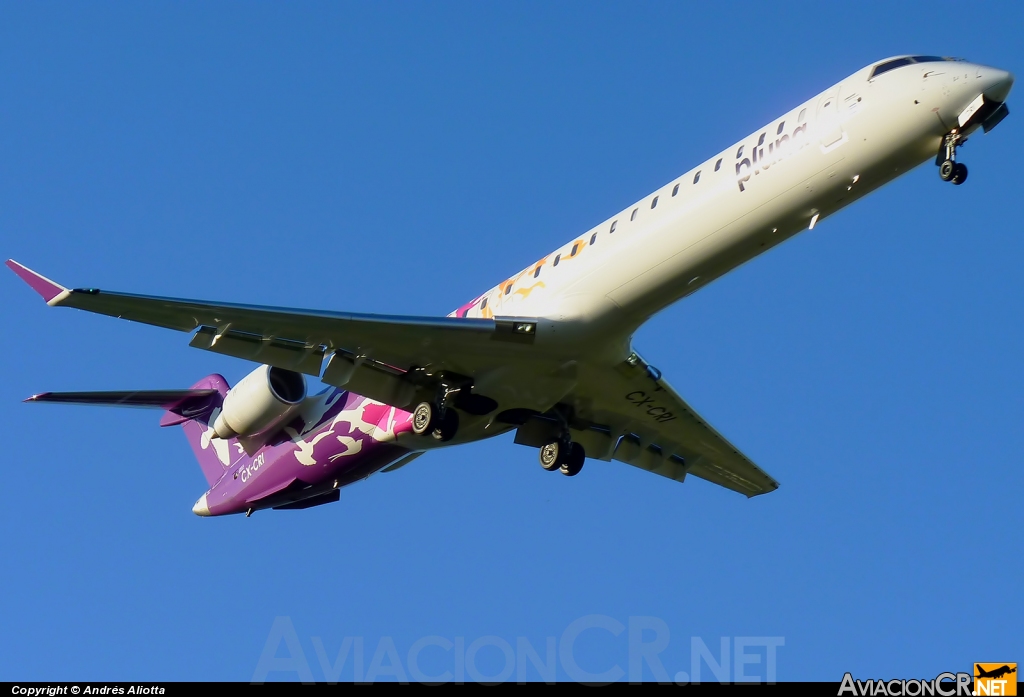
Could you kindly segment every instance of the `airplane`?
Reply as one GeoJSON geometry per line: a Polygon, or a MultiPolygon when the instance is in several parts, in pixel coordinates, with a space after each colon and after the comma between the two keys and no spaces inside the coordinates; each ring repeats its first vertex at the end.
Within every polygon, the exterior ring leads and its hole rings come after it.
{"type": "Polygon", "coordinates": [[[42,393],[25,401],[139,406],[163,409],[162,426],[182,425],[210,487],[191,510],[204,517],[274,509],[303,509],[340,500],[339,488],[380,472],[396,471],[427,451],[515,431],[514,442],[538,449],[541,467],[575,477],[588,459],[619,461],[682,482],[689,474],[751,497],[775,491],[780,485],[703,419],[631,345],[634,332],[656,313],[926,161],[934,160],[942,180],[961,186],[968,176],[957,150],[979,129],[989,132],[1009,114],[1006,101],[1015,77],[1004,70],[946,57],[905,54],[868,65],[615,214],[444,317],[392,316],[217,303],[63,287],[10,259],[6,264],[51,306],[69,307],[190,333],[190,346],[261,364],[232,388],[221,375],[210,375],[186,390],[42,393]],[[327,385],[318,395],[307,394],[307,375],[327,385]]]}
{"type": "Polygon", "coordinates": [[[988,671],[987,671],[976,665],[977,671],[975,678],[989,678],[998,679],[1016,672],[1016,666],[1012,667],[1009,665],[1002,665],[1001,667],[988,671]]]}

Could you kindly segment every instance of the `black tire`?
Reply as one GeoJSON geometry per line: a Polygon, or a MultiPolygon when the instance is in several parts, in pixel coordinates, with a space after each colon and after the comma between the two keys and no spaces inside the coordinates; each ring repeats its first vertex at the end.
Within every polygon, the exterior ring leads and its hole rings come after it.
{"type": "Polygon", "coordinates": [[[939,172],[940,178],[944,181],[949,181],[953,180],[957,168],[957,164],[951,160],[944,160],[939,167],[939,172]]]}
{"type": "Polygon", "coordinates": [[[453,439],[458,430],[459,420],[457,412],[452,408],[447,408],[444,413],[444,417],[440,419],[438,423],[431,432],[431,436],[436,440],[442,442],[447,442],[453,439]]]}
{"type": "Polygon", "coordinates": [[[557,470],[561,467],[564,454],[564,449],[560,442],[556,441],[541,447],[539,453],[540,464],[546,471],[553,471],[557,470]]]}
{"type": "Polygon", "coordinates": [[[416,406],[412,414],[412,429],[415,434],[420,435],[424,435],[431,432],[436,427],[436,411],[430,402],[422,402],[416,406]]]}
{"type": "Polygon", "coordinates": [[[561,473],[567,476],[576,476],[583,468],[585,461],[585,452],[583,446],[573,441],[570,446],[565,463],[561,465],[560,469],[561,473]]]}
{"type": "Polygon", "coordinates": [[[954,170],[953,176],[951,180],[954,185],[961,185],[967,180],[968,172],[966,165],[962,163],[956,163],[954,170]]]}

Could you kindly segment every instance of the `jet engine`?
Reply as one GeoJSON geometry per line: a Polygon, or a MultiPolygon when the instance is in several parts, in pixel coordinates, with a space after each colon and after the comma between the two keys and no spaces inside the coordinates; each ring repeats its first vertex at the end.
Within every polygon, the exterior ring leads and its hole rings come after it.
{"type": "Polygon", "coordinates": [[[263,365],[252,372],[230,389],[224,399],[220,413],[214,421],[213,428],[217,437],[224,439],[235,437],[246,439],[260,435],[271,436],[276,427],[284,425],[295,412],[306,396],[306,384],[302,374],[284,369],[263,365]]]}

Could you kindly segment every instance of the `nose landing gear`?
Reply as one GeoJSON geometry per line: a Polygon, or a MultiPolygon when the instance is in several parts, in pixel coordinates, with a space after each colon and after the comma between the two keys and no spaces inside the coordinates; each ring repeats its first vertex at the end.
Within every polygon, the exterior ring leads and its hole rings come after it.
{"type": "Polygon", "coordinates": [[[959,130],[955,129],[944,137],[937,158],[940,178],[944,181],[951,182],[955,185],[960,185],[966,181],[968,174],[966,165],[955,161],[957,148],[966,142],[966,138],[959,130]]]}

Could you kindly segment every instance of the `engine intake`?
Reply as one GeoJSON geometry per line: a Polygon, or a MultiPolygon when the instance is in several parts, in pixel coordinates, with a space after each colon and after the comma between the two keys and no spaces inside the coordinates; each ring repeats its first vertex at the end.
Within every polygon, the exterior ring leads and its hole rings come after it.
{"type": "Polygon", "coordinates": [[[299,373],[280,368],[263,365],[252,372],[231,388],[225,397],[220,412],[213,425],[216,436],[223,439],[235,437],[246,438],[262,435],[269,437],[292,416],[306,396],[305,378],[299,373]]]}

